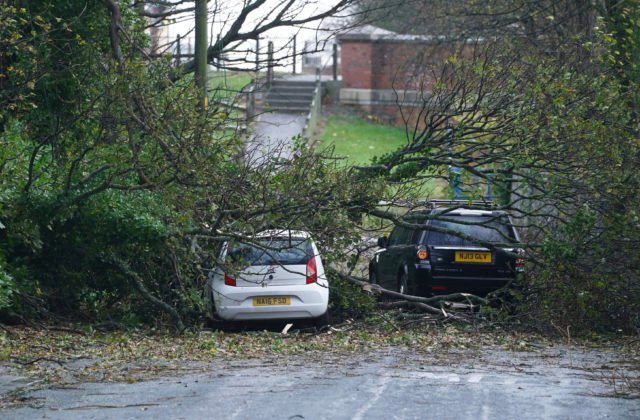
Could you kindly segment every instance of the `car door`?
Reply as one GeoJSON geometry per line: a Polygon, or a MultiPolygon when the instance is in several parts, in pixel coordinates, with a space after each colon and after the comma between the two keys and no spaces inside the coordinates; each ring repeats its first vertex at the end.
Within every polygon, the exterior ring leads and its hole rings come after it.
{"type": "Polygon", "coordinates": [[[395,290],[397,283],[397,276],[406,259],[405,254],[408,247],[414,247],[411,243],[413,235],[413,230],[407,228],[402,226],[396,226],[390,235],[386,249],[378,255],[378,281],[381,286],[388,289],[395,290]]]}

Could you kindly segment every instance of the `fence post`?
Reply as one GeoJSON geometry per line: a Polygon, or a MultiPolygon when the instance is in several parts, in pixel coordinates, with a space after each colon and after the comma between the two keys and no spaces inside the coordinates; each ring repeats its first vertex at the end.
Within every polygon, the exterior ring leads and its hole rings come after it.
{"type": "Polygon", "coordinates": [[[246,118],[246,124],[248,124],[253,118],[255,114],[255,95],[254,91],[256,83],[256,79],[254,77],[251,81],[251,86],[248,93],[245,116],[246,118]]]}
{"type": "Polygon", "coordinates": [[[260,45],[259,36],[257,36],[256,38],[256,42],[255,61],[255,69],[256,73],[259,72],[260,66],[259,53],[260,49],[260,45]]]}
{"type": "Polygon", "coordinates": [[[176,56],[175,63],[176,67],[179,67],[181,62],[181,37],[179,33],[176,37],[177,46],[176,47],[176,56]]]}
{"type": "Polygon", "coordinates": [[[297,35],[294,34],[293,37],[293,73],[291,74],[295,75],[296,73],[296,56],[297,52],[296,49],[296,45],[297,35]]]}
{"type": "Polygon", "coordinates": [[[269,40],[268,45],[268,56],[267,83],[267,88],[270,88],[273,81],[274,76],[273,49],[273,42],[269,40]]]}
{"type": "Polygon", "coordinates": [[[337,74],[338,54],[338,47],[337,42],[333,44],[332,65],[332,70],[333,80],[336,81],[337,79],[337,74]]]}
{"type": "MultiPolygon", "coordinates": [[[[218,48],[218,56],[217,61],[214,61],[213,64],[215,65],[217,73],[218,72],[220,71],[221,61],[221,55],[220,50],[221,52],[222,48],[218,48]]],[[[216,40],[216,44],[217,46],[220,40],[220,36],[218,33],[216,40]]]]}

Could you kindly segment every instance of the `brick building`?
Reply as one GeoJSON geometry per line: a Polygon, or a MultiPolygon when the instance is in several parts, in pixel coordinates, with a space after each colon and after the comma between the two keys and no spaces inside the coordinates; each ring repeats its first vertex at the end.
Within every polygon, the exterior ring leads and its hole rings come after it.
{"type": "Polygon", "coordinates": [[[340,91],[340,103],[344,105],[356,106],[367,112],[371,113],[390,123],[402,124],[399,108],[418,108],[423,106],[423,99],[428,97],[436,77],[443,62],[452,55],[457,53],[468,54],[472,51],[472,44],[458,41],[448,41],[445,37],[404,35],[367,25],[339,35],[338,40],[340,47],[342,83],[340,91]]]}

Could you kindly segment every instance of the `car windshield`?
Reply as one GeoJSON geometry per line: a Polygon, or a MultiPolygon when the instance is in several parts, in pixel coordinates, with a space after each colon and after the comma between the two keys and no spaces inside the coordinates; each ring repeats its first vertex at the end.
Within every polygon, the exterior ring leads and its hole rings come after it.
{"type": "Polygon", "coordinates": [[[302,265],[306,264],[313,254],[313,250],[310,241],[304,238],[295,238],[262,238],[256,241],[256,245],[241,243],[230,243],[229,250],[227,256],[228,262],[252,266],[269,265],[302,265]]]}
{"type": "MultiPolygon", "coordinates": [[[[516,241],[513,232],[506,217],[495,218],[494,216],[448,215],[442,215],[448,220],[439,220],[435,219],[431,220],[429,226],[457,231],[463,234],[474,238],[480,241],[492,243],[512,243],[516,241]]],[[[466,246],[478,246],[478,243],[450,234],[429,230],[428,238],[427,240],[429,244],[438,245],[466,246]]]]}

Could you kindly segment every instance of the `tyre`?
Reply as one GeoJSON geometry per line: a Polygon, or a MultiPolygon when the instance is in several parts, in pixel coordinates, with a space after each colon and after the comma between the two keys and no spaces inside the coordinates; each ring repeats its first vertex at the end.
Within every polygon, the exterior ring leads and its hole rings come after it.
{"type": "Polygon", "coordinates": [[[408,275],[405,270],[403,270],[400,275],[399,279],[398,280],[398,292],[404,294],[409,294],[409,284],[408,275]]]}
{"type": "Polygon", "coordinates": [[[220,329],[223,325],[223,320],[218,316],[215,308],[215,304],[212,293],[209,293],[209,298],[207,299],[206,320],[206,326],[212,329],[220,329]]]}
{"type": "Polygon", "coordinates": [[[330,313],[328,309],[327,310],[323,315],[322,315],[314,319],[314,323],[317,328],[320,328],[329,324],[331,321],[330,313]]]}
{"type": "Polygon", "coordinates": [[[369,282],[372,284],[378,284],[378,280],[377,275],[375,269],[370,267],[369,270],[369,282]]]}
{"type": "Polygon", "coordinates": [[[209,287],[205,288],[206,310],[206,317],[212,319],[214,318],[216,314],[215,305],[213,297],[213,293],[209,287]]]}

